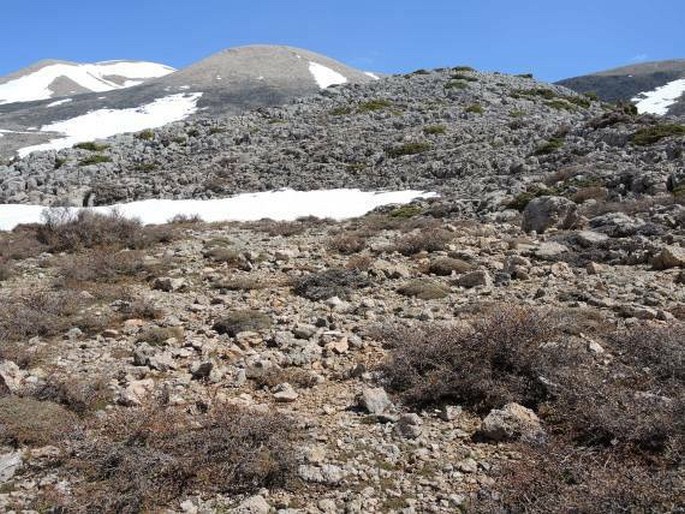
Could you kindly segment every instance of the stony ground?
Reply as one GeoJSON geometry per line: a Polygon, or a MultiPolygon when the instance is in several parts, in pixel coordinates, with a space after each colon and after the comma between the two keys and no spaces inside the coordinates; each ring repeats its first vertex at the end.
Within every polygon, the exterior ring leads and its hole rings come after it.
{"type": "MultiPolygon", "coordinates": [[[[112,424],[169,409],[198,417],[231,406],[286,415],[298,429],[295,475],[287,485],[253,487],[237,493],[187,488],[162,505],[144,505],[146,510],[175,512],[324,513],[504,511],[487,503],[500,497],[504,468],[527,457],[518,438],[549,431],[545,418],[514,404],[512,415],[490,414],[445,401],[421,408],[412,407],[387,385],[379,368],[393,352],[385,334],[390,326],[426,327],[445,323],[470,324],[492,308],[515,307],[563,312],[579,324],[568,336],[594,364],[610,368],[616,357],[605,333],[638,326],[679,328],[685,317],[685,292],[683,288],[682,207],[668,203],[637,214],[613,213],[613,218],[590,227],[585,218],[564,229],[558,205],[539,214],[527,209],[522,222],[548,225],[537,233],[522,231],[520,214],[506,223],[425,216],[438,206],[423,204],[340,223],[321,221],[214,225],[187,221],[166,227],[156,243],[141,250],[66,249],[62,252],[36,244],[30,231],[3,235],[4,273],[0,289],[4,312],[0,325],[3,346],[0,376],[4,399],[31,398],[58,405],[76,419],[65,442],[63,436],[37,437],[58,422],[41,412],[0,409],[4,447],[0,461],[0,503],[4,512],[48,512],[51,505],[69,505],[86,472],[66,456],[79,456],[74,447],[100,420],[112,424]],[[35,295],[75,295],[81,303],[69,313],[36,301],[35,295]],[[329,270],[345,278],[302,281],[329,270]],[[28,416],[32,422],[23,426],[11,416],[28,416]],[[646,225],[658,236],[639,235],[646,225]],[[56,311],[62,322],[49,325],[56,311]]],[[[683,467],[670,467],[680,485],[667,490],[673,512],[683,512],[683,467]]],[[[546,511],[567,512],[552,503],[546,511]]],[[[103,505],[90,511],[117,511],[103,505]]]]}

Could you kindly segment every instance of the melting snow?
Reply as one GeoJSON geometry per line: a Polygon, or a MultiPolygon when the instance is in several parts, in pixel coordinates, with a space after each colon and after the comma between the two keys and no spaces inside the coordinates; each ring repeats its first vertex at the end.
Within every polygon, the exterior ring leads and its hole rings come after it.
{"type": "Polygon", "coordinates": [[[110,61],[101,63],[87,64],[72,64],[64,63],[48,65],[34,72],[16,79],[0,84],[0,104],[48,99],[54,96],[50,86],[58,77],[65,77],[93,92],[104,92],[129,86],[127,84],[121,85],[111,81],[108,77],[119,76],[134,80],[137,84],[142,79],[157,78],[173,72],[174,68],[155,63],[141,62],[110,61]]]}
{"type": "Polygon", "coordinates": [[[68,103],[72,101],[72,98],[66,98],[64,99],[55,101],[48,104],[44,107],[52,107],[62,105],[68,103]]]}
{"type": "Polygon", "coordinates": [[[651,91],[641,93],[632,99],[636,104],[639,113],[650,113],[659,115],[663,115],[667,114],[668,110],[685,92],[685,79],[679,79],[674,81],[670,82],[651,91]]]}
{"type": "MultiPolygon", "coordinates": [[[[89,209],[97,212],[106,213],[116,209],[127,218],[137,218],[146,224],[155,224],[164,223],[176,215],[198,215],[206,222],[225,221],[253,221],[266,218],[277,220],[294,220],[300,217],[312,215],[322,218],[346,219],[363,215],[377,207],[390,204],[406,204],[417,198],[429,198],[437,195],[413,190],[390,192],[365,192],[358,190],[339,189],[335,190],[303,191],[283,190],[268,192],[242,194],[230,198],[211,200],[163,200],[153,199],[106,207],[97,207],[89,209]]],[[[40,223],[42,214],[46,207],[38,205],[0,204],[0,230],[10,230],[21,223],[40,223]]],[[[71,208],[74,212],[79,209],[71,208]]]]}
{"type": "Polygon", "coordinates": [[[342,84],[347,82],[349,80],[341,74],[323,65],[310,61],[309,66],[309,70],[310,72],[321,89],[324,89],[332,85],[342,84]]]}
{"type": "Polygon", "coordinates": [[[191,93],[189,94],[177,94],[158,99],[151,103],[135,108],[117,110],[113,109],[103,109],[90,112],[84,115],[42,126],[40,131],[47,132],[57,132],[67,136],[54,139],[46,143],[23,148],[18,151],[20,158],[36,151],[55,150],[71,147],[76,143],[109,137],[118,134],[137,131],[150,128],[156,128],[183,119],[197,111],[197,102],[203,93],[191,93]]]}

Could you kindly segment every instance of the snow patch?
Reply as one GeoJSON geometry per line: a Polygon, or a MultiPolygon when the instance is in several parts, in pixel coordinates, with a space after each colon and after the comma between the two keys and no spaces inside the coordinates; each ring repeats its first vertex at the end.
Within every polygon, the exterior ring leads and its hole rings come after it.
{"type": "MultiPolygon", "coordinates": [[[[289,221],[305,216],[327,217],[339,220],[361,216],[380,206],[392,204],[406,204],[417,198],[429,198],[437,195],[433,193],[409,190],[390,192],[365,192],[355,189],[339,189],[335,190],[302,191],[286,190],[242,194],[229,198],[210,200],[163,200],[155,199],[116,205],[107,207],[88,208],[94,212],[107,213],[115,209],[127,218],[138,218],[145,224],[156,224],[165,223],[176,215],[198,215],[206,222],[227,221],[254,221],[266,218],[289,221]]],[[[26,223],[40,223],[42,214],[46,207],[40,205],[0,204],[0,230],[12,230],[16,225],[26,223]]],[[[71,208],[71,212],[77,212],[79,208],[71,208]]]]}
{"type": "Polygon", "coordinates": [[[53,139],[47,143],[22,148],[18,152],[19,156],[23,157],[35,151],[56,150],[70,147],[77,143],[96,139],[100,139],[127,132],[134,132],[145,129],[160,127],[169,123],[182,120],[197,111],[197,103],[203,93],[187,93],[167,96],[136,108],[122,109],[103,109],[90,112],[84,115],[42,126],[40,131],[47,132],[56,132],[67,136],[53,139]]]}
{"type": "Polygon", "coordinates": [[[321,64],[310,61],[309,66],[309,70],[320,88],[324,89],[332,85],[336,85],[349,82],[347,78],[341,74],[321,64]]]}
{"type": "Polygon", "coordinates": [[[375,73],[366,71],[367,72],[362,72],[366,75],[374,79],[375,80],[380,80],[380,77],[377,75],[375,73]]]}
{"type": "Polygon", "coordinates": [[[50,87],[56,79],[63,77],[67,78],[92,92],[102,92],[125,88],[140,83],[144,79],[158,78],[173,72],[174,68],[155,63],[143,62],[110,61],[101,63],[87,64],[74,64],[62,63],[45,66],[34,72],[4,83],[0,84],[0,104],[41,100],[52,98],[54,94],[50,87]],[[122,77],[129,80],[122,85],[112,81],[113,77],[122,77]]]}
{"type": "Polygon", "coordinates": [[[53,107],[65,104],[71,102],[72,102],[72,98],[66,98],[64,99],[55,101],[50,103],[45,106],[46,108],[53,107]]]}
{"type": "Polygon", "coordinates": [[[668,110],[685,92],[685,79],[680,79],[670,82],[651,91],[640,93],[630,101],[635,103],[639,113],[648,113],[660,115],[666,115],[668,110]]]}

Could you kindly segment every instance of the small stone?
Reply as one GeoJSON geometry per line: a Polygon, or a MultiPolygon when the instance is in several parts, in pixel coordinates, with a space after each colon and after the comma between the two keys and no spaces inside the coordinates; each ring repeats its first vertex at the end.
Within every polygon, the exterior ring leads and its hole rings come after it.
{"type": "Polygon", "coordinates": [[[604,267],[600,264],[593,262],[589,262],[586,267],[586,271],[588,275],[597,275],[601,274],[604,270],[604,267]]]}
{"type": "Polygon", "coordinates": [[[495,441],[510,441],[519,439],[528,440],[537,440],[544,436],[540,421],[536,414],[532,410],[515,403],[509,403],[501,409],[493,409],[486,417],[481,424],[480,435],[487,439],[495,441]]]}
{"type": "Polygon", "coordinates": [[[461,471],[465,473],[476,473],[478,470],[478,463],[472,458],[467,458],[457,463],[457,468],[461,471]]]}
{"type": "Polygon", "coordinates": [[[326,348],[334,353],[339,355],[347,353],[349,349],[348,339],[344,337],[342,339],[326,344],[326,348]]]}
{"type": "Polygon", "coordinates": [[[5,483],[14,477],[15,473],[21,468],[23,461],[22,453],[18,451],[8,453],[0,456],[0,484],[5,483]]]}
{"type": "Polygon", "coordinates": [[[414,413],[410,413],[401,416],[395,426],[396,433],[408,439],[414,439],[420,436],[422,432],[422,421],[419,415],[414,413]]]}
{"type": "Polygon", "coordinates": [[[596,341],[590,340],[588,343],[588,350],[592,353],[597,354],[595,355],[603,354],[605,351],[603,347],[598,343],[596,341]]]}
{"type": "Polygon", "coordinates": [[[383,413],[393,405],[386,392],[383,388],[375,388],[365,387],[362,391],[358,398],[359,406],[363,408],[371,414],[378,415],[383,413]]]}
{"type": "Polygon", "coordinates": [[[258,495],[247,498],[239,506],[231,510],[231,514],[269,514],[270,506],[263,496],[258,495]]]}
{"type": "Polygon", "coordinates": [[[191,364],[190,371],[193,379],[198,380],[209,378],[210,375],[214,367],[214,363],[211,361],[206,361],[202,362],[198,362],[191,364]]]}
{"type": "Polygon", "coordinates": [[[295,401],[300,396],[289,383],[281,383],[276,388],[276,392],[272,395],[276,401],[286,403],[295,401]]]}
{"type": "Polygon", "coordinates": [[[185,280],[180,278],[160,277],[155,279],[152,285],[153,289],[160,290],[166,292],[178,292],[189,289],[185,280]]]}
{"type": "Polygon", "coordinates": [[[445,405],[440,411],[439,415],[442,420],[447,421],[454,421],[462,414],[463,410],[461,406],[455,406],[445,405]]]}

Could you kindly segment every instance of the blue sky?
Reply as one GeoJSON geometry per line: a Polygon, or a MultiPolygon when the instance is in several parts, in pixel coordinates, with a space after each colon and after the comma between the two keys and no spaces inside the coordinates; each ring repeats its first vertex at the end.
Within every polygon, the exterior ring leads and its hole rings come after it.
{"type": "Polygon", "coordinates": [[[576,0],[561,2],[537,0],[438,0],[434,1],[376,0],[248,0],[111,0],[106,2],[71,0],[2,0],[0,76],[46,57],[86,62],[119,58],[157,61],[180,68],[227,47],[256,43],[288,44],[316,51],[365,70],[393,73],[466,63],[480,69],[507,72],[532,72],[541,79],[553,80],[640,61],[685,57],[685,0],[576,0]]]}

